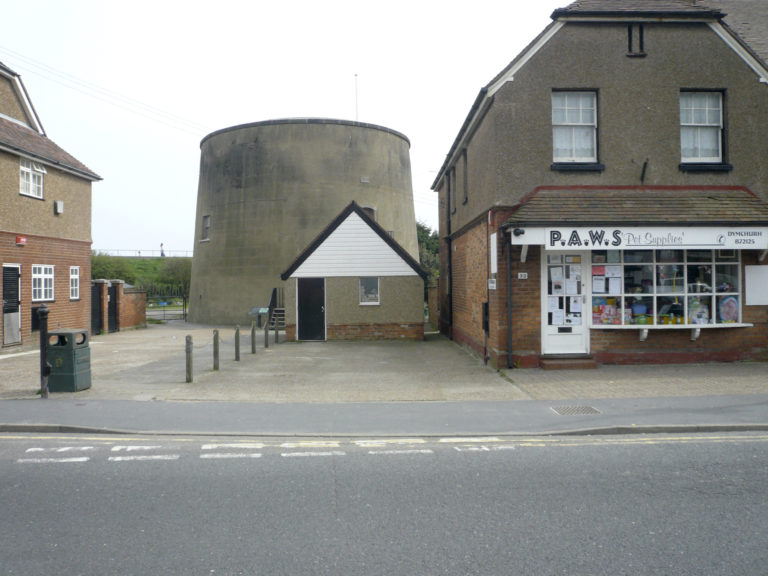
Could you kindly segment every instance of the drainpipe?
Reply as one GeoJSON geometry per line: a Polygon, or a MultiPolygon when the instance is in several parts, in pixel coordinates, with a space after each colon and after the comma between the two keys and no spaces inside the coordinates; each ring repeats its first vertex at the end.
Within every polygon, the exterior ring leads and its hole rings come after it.
{"type": "Polygon", "coordinates": [[[489,280],[491,267],[490,258],[490,252],[491,252],[489,243],[490,229],[490,223],[494,209],[489,209],[486,224],[486,244],[487,248],[486,253],[486,266],[487,270],[486,277],[486,305],[488,312],[487,323],[488,321],[488,328],[483,327],[484,345],[483,357],[484,359],[484,364],[487,365],[489,359],[488,352],[488,332],[490,329],[490,295],[489,280]]]}
{"type": "Polygon", "coordinates": [[[513,350],[512,339],[513,334],[512,325],[512,308],[511,265],[511,238],[508,243],[505,238],[503,245],[506,250],[506,267],[507,293],[506,297],[507,303],[507,347],[508,361],[507,366],[511,368],[513,365],[512,354],[513,350]]]}

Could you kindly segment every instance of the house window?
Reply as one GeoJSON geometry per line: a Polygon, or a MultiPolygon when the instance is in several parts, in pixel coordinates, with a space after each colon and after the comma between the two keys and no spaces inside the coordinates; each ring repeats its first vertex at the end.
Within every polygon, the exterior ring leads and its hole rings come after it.
{"type": "Polygon", "coordinates": [[[78,266],[70,267],[70,300],[78,300],[80,297],[80,269],[78,266]]]}
{"type": "Polygon", "coordinates": [[[680,92],[680,123],[681,159],[683,163],[721,163],[723,159],[722,147],[723,121],[723,103],[722,92],[680,92]]]}
{"type": "Polygon", "coordinates": [[[54,266],[34,264],[32,267],[32,301],[52,301],[54,298],[54,266]]]}
{"type": "Polygon", "coordinates": [[[361,277],[359,280],[359,299],[360,305],[380,305],[379,277],[361,277]]]}
{"type": "Polygon", "coordinates": [[[553,162],[558,163],[597,163],[597,127],[596,92],[558,92],[552,94],[553,155],[553,162]]]}
{"type": "Polygon", "coordinates": [[[447,174],[447,178],[446,180],[448,189],[449,199],[451,207],[451,214],[455,214],[457,205],[456,196],[456,186],[455,167],[450,170],[451,171],[447,174]]]}
{"type": "Polygon", "coordinates": [[[44,180],[45,168],[39,164],[23,158],[20,161],[20,194],[41,199],[43,198],[44,180]]]}
{"type": "Polygon", "coordinates": [[[651,325],[696,325],[735,324],[741,322],[741,271],[739,251],[666,249],[660,250],[592,251],[592,325],[636,325],[640,327],[651,325]]]}
{"type": "Polygon", "coordinates": [[[204,215],[202,218],[201,240],[205,241],[206,240],[210,240],[210,228],[211,226],[210,215],[204,215]]]}

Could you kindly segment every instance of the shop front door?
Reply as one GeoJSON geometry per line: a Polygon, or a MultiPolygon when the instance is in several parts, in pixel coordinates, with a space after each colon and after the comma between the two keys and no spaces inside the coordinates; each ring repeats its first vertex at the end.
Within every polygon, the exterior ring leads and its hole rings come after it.
{"type": "Polygon", "coordinates": [[[589,287],[586,279],[590,278],[588,271],[589,253],[575,252],[554,252],[544,251],[542,263],[542,355],[581,355],[589,353],[589,328],[587,324],[590,318],[587,302],[589,302],[589,287]]]}

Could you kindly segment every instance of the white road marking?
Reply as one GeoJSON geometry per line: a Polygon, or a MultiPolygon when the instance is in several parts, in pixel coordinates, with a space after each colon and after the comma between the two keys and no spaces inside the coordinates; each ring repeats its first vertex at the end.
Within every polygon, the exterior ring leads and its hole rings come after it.
{"type": "Polygon", "coordinates": [[[340,456],[344,456],[347,454],[342,451],[330,451],[328,452],[295,452],[281,453],[281,456],[286,458],[295,457],[317,457],[340,456]]]}
{"type": "Polygon", "coordinates": [[[130,445],[120,445],[112,447],[111,452],[119,452],[123,451],[128,452],[139,451],[143,451],[154,450],[162,448],[162,446],[152,446],[130,445]]]}
{"type": "Polygon", "coordinates": [[[205,444],[201,446],[202,450],[234,449],[240,449],[244,450],[249,449],[261,449],[266,446],[262,443],[226,443],[224,444],[205,444]]]}
{"type": "Polygon", "coordinates": [[[460,452],[488,452],[493,451],[514,450],[517,448],[513,445],[499,445],[489,446],[482,445],[478,446],[468,446],[462,447],[458,446],[454,446],[454,450],[460,452]]]}
{"type": "Polygon", "coordinates": [[[178,460],[181,456],[177,454],[169,454],[165,455],[147,455],[125,456],[112,456],[108,458],[108,461],[115,462],[140,461],[163,461],[178,460]]]}
{"type": "Polygon", "coordinates": [[[452,438],[442,438],[438,441],[441,443],[480,443],[501,442],[502,440],[497,437],[456,437],[452,438]]]}
{"type": "Polygon", "coordinates": [[[301,441],[299,442],[289,442],[281,444],[280,447],[285,448],[335,448],[339,447],[340,442],[336,441],[301,441]]]}
{"type": "Polygon", "coordinates": [[[80,452],[93,450],[96,448],[92,446],[69,446],[65,447],[51,448],[47,448],[37,447],[29,448],[25,451],[26,453],[45,452],[56,452],[61,453],[75,451],[80,451],[80,452]]]}
{"type": "Polygon", "coordinates": [[[422,454],[434,454],[433,450],[429,449],[394,449],[392,450],[372,450],[367,453],[370,455],[399,455],[422,454]]]}
{"type": "Polygon", "coordinates": [[[422,444],[426,443],[426,439],[416,438],[393,438],[391,439],[377,439],[355,440],[354,444],[360,447],[372,447],[370,448],[392,445],[409,445],[422,444]]]}
{"type": "Polygon", "coordinates": [[[227,453],[216,452],[212,453],[208,453],[199,455],[201,459],[225,459],[248,458],[258,458],[262,457],[262,453],[256,453],[252,452],[248,453],[227,453]]]}
{"type": "Polygon", "coordinates": [[[87,462],[91,459],[88,457],[75,457],[71,458],[36,458],[18,459],[16,463],[78,463],[87,462]]]}

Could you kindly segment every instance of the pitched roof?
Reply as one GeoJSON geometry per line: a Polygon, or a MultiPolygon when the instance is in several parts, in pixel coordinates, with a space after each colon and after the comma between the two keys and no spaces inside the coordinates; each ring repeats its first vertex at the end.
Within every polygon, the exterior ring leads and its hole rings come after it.
{"type": "Polygon", "coordinates": [[[403,260],[423,279],[427,279],[427,274],[421,267],[419,263],[376,222],[371,218],[364,211],[354,200],[320,233],[281,275],[281,280],[287,280],[331,235],[351,214],[355,213],[403,260]]]}
{"type": "Polygon", "coordinates": [[[659,187],[597,187],[571,188],[541,187],[536,189],[519,204],[514,214],[504,223],[503,227],[527,225],[532,226],[543,226],[569,224],[590,224],[683,225],[768,225],[768,205],[746,188],[703,187],[699,188],[659,187]]]}
{"type": "Polygon", "coordinates": [[[0,61],[0,75],[10,79],[12,87],[26,111],[27,116],[26,120],[31,122],[37,129],[30,127],[23,122],[3,115],[0,110],[0,150],[27,157],[38,161],[43,164],[55,167],[92,181],[101,180],[102,178],[56,144],[47,137],[32,105],[20,76],[0,61]]]}
{"type": "Polygon", "coordinates": [[[101,180],[102,178],[45,136],[31,129],[4,118],[0,118],[0,150],[4,150],[27,157],[35,159],[46,165],[53,166],[72,173],[92,181],[101,180]]]}
{"type": "Polygon", "coordinates": [[[665,17],[688,18],[713,18],[718,19],[723,15],[718,9],[709,7],[706,2],[702,3],[695,0],[577,0],[566,7],[555,10],[552,15],[553,19],[564,17],[588,17],[603,16],[618,17],[630,15],[634,17],[665,17]]]}
{"type": "Polygon", "coordinates": [[[764,0],[705,0],[707,5],[718,8],[725,13],[724,23],[745,45],[756,56],[765,64],[768,63],[768,3],[764,0]]]}

